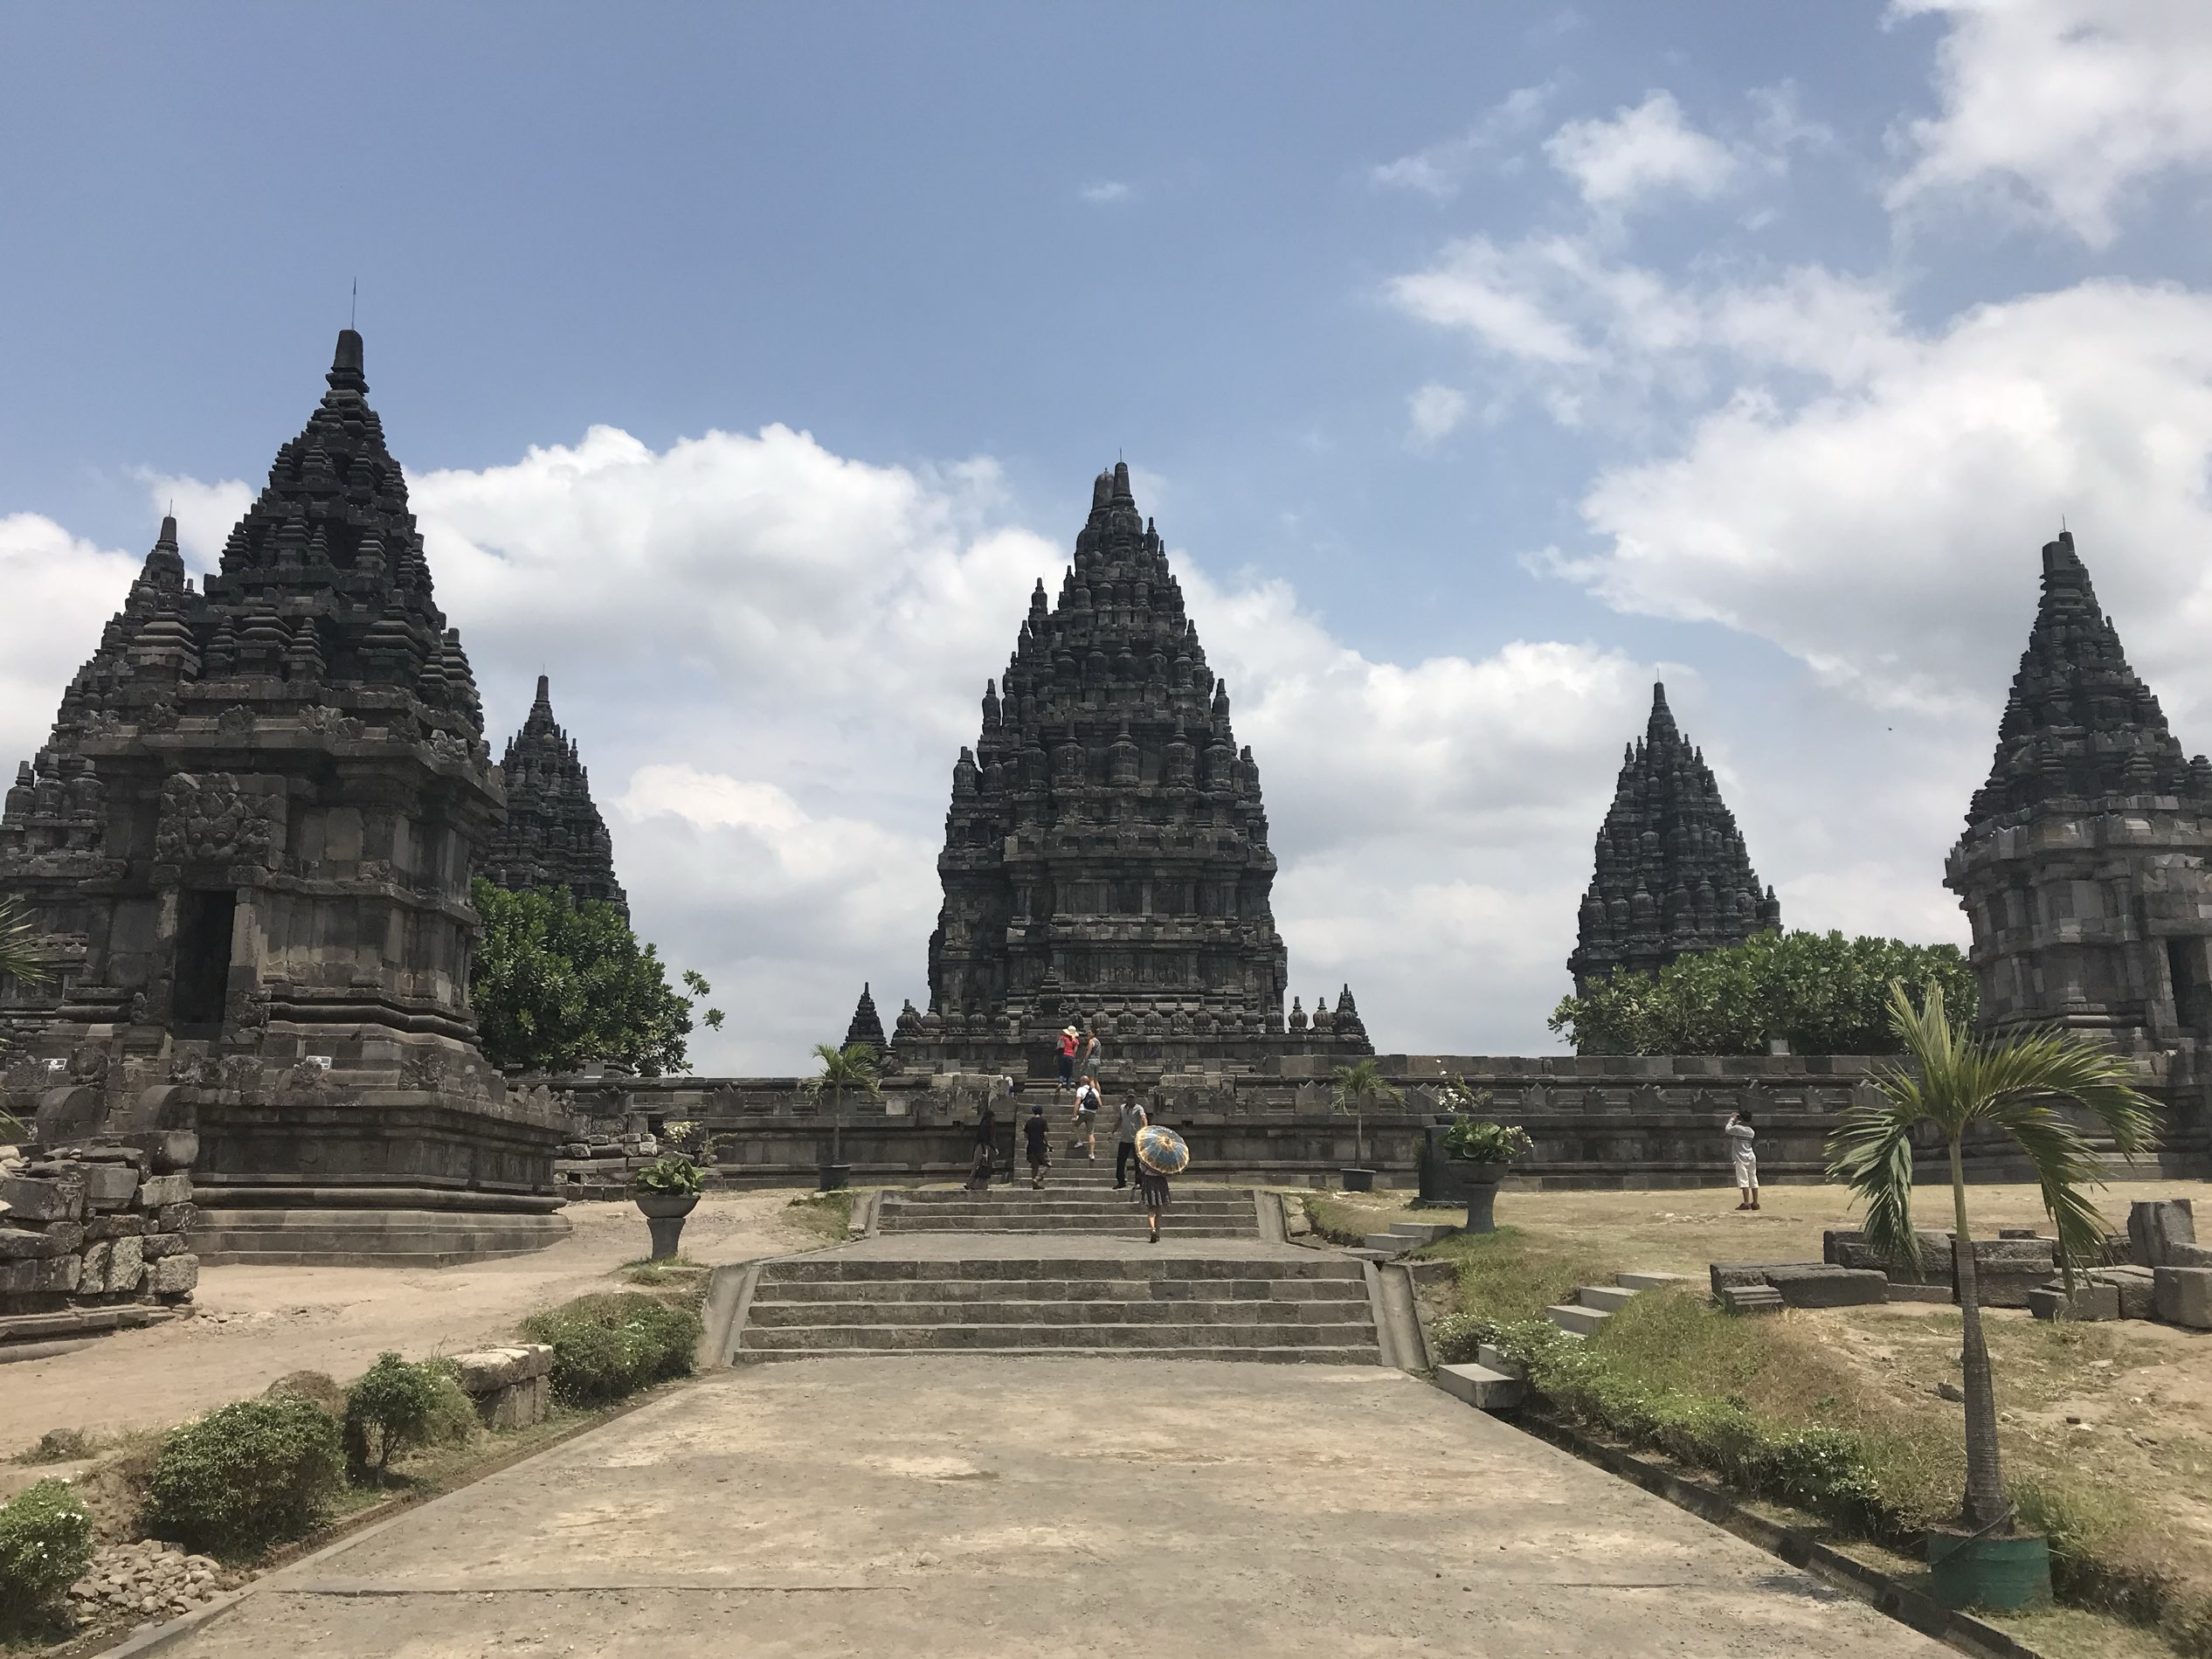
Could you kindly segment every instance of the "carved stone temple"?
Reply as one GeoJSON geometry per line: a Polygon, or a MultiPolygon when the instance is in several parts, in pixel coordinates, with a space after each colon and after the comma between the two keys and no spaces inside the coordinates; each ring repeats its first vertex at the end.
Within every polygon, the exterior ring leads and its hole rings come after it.
{"type": "Polygon", "coordinates": [[[24,905],[52,975],[43,985],[0,981],[0,1032],[10,1042],[5,1097],[48,1147],[187,1129],[197,1132],[197,1246],[204,1260],[446,1260],[537,1247],[567,1230],[552,1192],[552,1156],[560,1137],[546,1093],[513,1094],[477,1049],[467,987],[477,919],[467,901],[471,854],[505,810],[466,653],[438,608],[404,479],[366,396],[361,336],[342,331],[319,408],[277,454],[266,487],[232,530],[203,592],[187,579],[171,519],[61,703],[47,744],[18,773],[0,819],[0,896],[24,905]]]}
{"type": "Polygon", "coordinates": [[[1966,832],[1948,856],[1945,879],[1969,916],[1982,1026],[2000,1033],[2051,1025],[2098,1034],[2145,1060],[2158,1082],[2185,1087],[2206,1079],[2212,1018],[2212,762],[2187,756],[2169,729],[2156,697],[2133,671],[2067,532],[2043,548],[2042,599],[2001,722],[1991,772],[1967,810],[1966,832]]]}
{"type": "Polygon", "coordinates": [[[1656,686],[1645,736],[1625,751],[1612,805],[1596,838],[1594,875],[1580,907],[1578,943],[1567,963],[1579,996],[1615,968],[1652,973],[1685,954],[1740,944],[1759,931],[1780,927],[1780,908],[1771,887],[1763,888],[1747,857],[1744,840],[1701,753],[1679,732],[1660,684],[1656,686]]]}
{"type": "Polygon", "coordinates": [[[538,676],[536,699],[523,726],[508,742],[501,764],[508,808],[505,826],[492,832],[478,857],[477,872],[498,886],[515,890],[545,887],[566,887],[576,900],[610,902],[628,919],[626,896],[614,873],[611,836],[590,791],[588,772],[580,762],[575,743],[553,719],[548,676],[538,676]]]}
{"type": "Polygon", "coordinates": [[[1284,1019],[1288,956],[1269,908],[1275,868],[1253,752],[1234,742],[1227,688],[1212,674],[1158,533],[1137,509],[1125,464],[1096,480],[1093,505],[1054,601],[1039,582],[1003,680],[985,685],[979,742],[956,761],[939,870],[944,901],[929,948],[930,1009],[900,1014],[893,1047],[902,1068],[1050,1075],[1055,1034],[1066,1025],[1097,1028],[1114,1073],[1260,1071],[1274,1055],[1372,1052],[1347,991],[1327,1024],[1292,1033],[1284,1019]]]}

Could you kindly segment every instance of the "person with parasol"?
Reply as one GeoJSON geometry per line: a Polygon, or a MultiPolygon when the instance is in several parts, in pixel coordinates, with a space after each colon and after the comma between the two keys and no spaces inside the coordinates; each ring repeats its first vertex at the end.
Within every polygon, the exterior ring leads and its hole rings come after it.
{"type": "Polygon", "coordinates": [[[1186,1143],[1172,1130],[1163,1126],[1148,1124],[1137,1132],[1136,1151],[1137,1194],[1146,1213],[1150,1243],[1158,1243],[1161,1214],[1170,1203],[1169,1179],[1187,1168],[1190,1154],[1186,1143]]]}

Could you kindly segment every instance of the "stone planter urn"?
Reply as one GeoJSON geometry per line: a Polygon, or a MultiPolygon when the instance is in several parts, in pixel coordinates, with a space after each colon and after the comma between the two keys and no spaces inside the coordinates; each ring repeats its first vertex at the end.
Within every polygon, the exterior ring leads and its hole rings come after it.
{"type": "Polygon", "coordinates": [[[1372,1190],[1376,1172],[1373,1169],[1348,1167],[1339,1170],[1343,1191],[1365,1192],[1372,1190]]]}
{"type": "Polygon", "coordinates": [[[700,1201],[698,1193],[657,1193],[646,1192],[635,1194],[635,1201],[641,1213],[647,1219],[651,1241],[650,1259],[656,1262],[677,1256],[685,1220],[700,1201]]]}
{"type": "Polygon", "coordinates": [[[1501,1162],[1461,1160],[1459,1175],[1466,1196],[1467,1215],[1465,1232],[1484,1234],[1495,1231],[1493,1208],[1497,1189],[1509,1166],[1501,1162]]]}

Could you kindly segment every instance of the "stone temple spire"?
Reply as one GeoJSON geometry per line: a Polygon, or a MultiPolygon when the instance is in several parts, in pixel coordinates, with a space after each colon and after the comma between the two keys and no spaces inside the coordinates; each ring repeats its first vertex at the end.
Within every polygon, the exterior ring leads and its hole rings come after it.
{"type": "Polygon", "coordinates": [[[888,1048],[884,1029],[868,985],[865,983],[841,1046],[848,1048],[857,1043],[873,1049],[880,1057],[888,1048]]]}
{"type": "Polygon", "coordinates": [[[1967,809],[1966,831],[1947,858],[1945,880],[1970,918],[1980,1025],[2001,1035],[2056,1026],[2085,1033],[2140,1060],[2159,1083],[2212,1081],[2212,763],[2186,757],[2153,694],[2130,667],[2112,624],[2103,613],[2068,532],[2042,549],[2042,597],[2001,721],[1991,772],[1967,809]]]}
{"type": "Polygon", "coordinates": [[[2212,797],[2202,759],[2192,762],[2171,734],[2157,699],[2130,667],[2112,623],[2102,612],[2069,531],[2043,549],[2043,597],[2003,713],[1990,775],[1968,807],[1969,829],[2046,804],[2140,796],[2212,797]]]}
{"type": "Polygon", "coordinates": [[[1003,674],[984,688],[978,739],[955,760],[939,873],[945,898],[929,950],[930,1007],[911,1033],[902,1014],[897,1044],[902,1065],[1050,1074],[1051,1041],[1065,1024],[1096,1027],[1109,1068],[1256,1065],[1262,1051],[1366,1052],[1364,1038],[1286,1043],[1282,1017],[1288,956],[1271,915],[1275,867],[1255,763],[1237,746],[1227,709],[1156,529],[1139,511],[1125,463],[1096,477],[1089,511],[1054,598],[1039,584],[1003,674]]]}
{"type": "Polygon", "coordinates": [[[1685,953],[1739,944],[1756,932],[1780,926],[1779,905],[1771,888],[1762,888],[1749,861],[1742,837],[1701,754],[1681,735],[1665,698],[1663,685],[1656,685],[1645,737],[1625,752],[1613,804],[1596,840],[1594,876],[1581,906],[1578,944],[1568,962],[1579,993],[1617,967],[1652,972],[1685,953]]]}
{"type": "Polygon", "coordinates": [[[515,890],[541,887],[566,887],[577,900],[609,902],[628,917],[626,897],[613,871],[611,836],[590,791],[587,771],[580,763],[576,744],[553,719],[548,676],[538,676],[536,699],[523,726],[508,742],[501,763],[508,804],[508,820],[479,853],[479,872],[496,885],[515,890]]]}

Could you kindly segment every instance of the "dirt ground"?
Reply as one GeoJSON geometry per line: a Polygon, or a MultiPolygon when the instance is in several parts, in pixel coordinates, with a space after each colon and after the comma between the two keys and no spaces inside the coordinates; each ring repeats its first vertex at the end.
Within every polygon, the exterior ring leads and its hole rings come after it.
{"type": "Polygon", "coordinates": [[[1720,1531],[1386,1368],[930,1356],[818,1361],[711,1374],[628,1416],[288,1569],[169,1650],[183,1659],[519,1655],[915,1655],[1283,1656],[1678,1654],[1911,1659],[1947,1652],[1720,1531]]]}
{"type": "MultiPolygon", "coordinates": [[[[196,1298],[197,1317],[144,1331],[122,1332],[64,1356],[0,1366],[0,1458],[22,1451],[51,1428],[70,1427],[102,1434],[175,1424],[230,1400],[257,1394],[279,1375],[311,1369],[348,1380],[388,1350],[412,1358],[460,1351],[508,1336],[522,1316],[592,1290],[621,1288],[610,1273],[649,1251],[645,1221],[629,1202],[593,1202],[569,1206],[571,1236],[536,1255],[436,1269],[222,1266],[204,1270],[196,1298]]],[[[708,1193],[688,1220],[681,1243],[686,1258],[711,1265],[817,1245],[824,1239],[788,1217],[791,1192],[708,1193]]],[[[48,1470],[0,1468],[0,1497],[48,1470]]]]}
{"type": "MultiPolygon", "coordinates": [[[[1738,1213],[1734,1187],[1624,1192],[1501,1190],[1495,1206],[1499,1226],[1528,1225],[1564,1243],[1586,1245],[1619,1256],[1621,1268],[1672,1271],[1704,1278],[1714,1262],[1820,1261],[1822,1229],[1858,1226],[1847,1190],[1834,1185],[1792,1185],[1766,1187],[1757,1213],[1738,1213]]],[[[2000,1227],[2036,1227],[2047,1235],[2052,1229],[2032,1184],[1969,1187],[1969,1223],[1976,1236],[1993,1237],[2000,1227]]],[[[2131,1200],[2190,1197],[2207,1234],[2212,1235],[2212,1182],[2164,1179],[2111,1183],[2096,1196],[2114,1232],[2124,1232],[2131,1200]]],[[[1948,1231],[1953,1222],[1948,1188],[1920,1187],[1916,1193],[1915,1220],[1920,1227],[1948,1231]]],[[[1409,1192],[1365,1195],[1377,1206],[1409,1214],[1432,1213],[1407,1210],[1414,1195],[1409,1192]]],[[[1329,1199],[1347,1199],[1352,1195],[1327,1193],[1329,1199]]],[[[1432,1213],[1451,1220],[1453,1212],[1432,1213]]]]}

